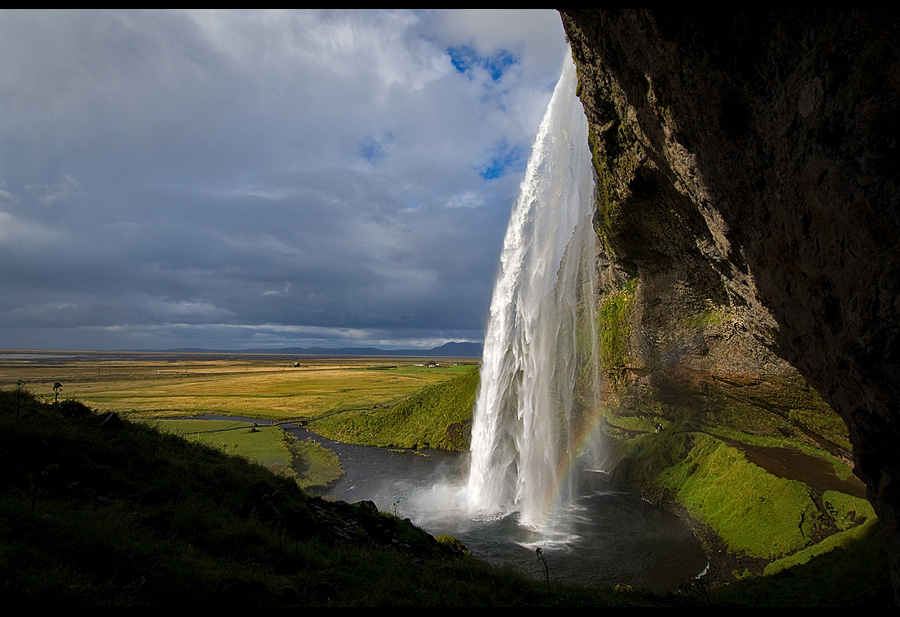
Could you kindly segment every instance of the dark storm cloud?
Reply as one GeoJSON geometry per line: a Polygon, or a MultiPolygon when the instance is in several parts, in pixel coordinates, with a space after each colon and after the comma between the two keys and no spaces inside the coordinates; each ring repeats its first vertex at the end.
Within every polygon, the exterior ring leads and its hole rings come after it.
{"type": "Polygon", "coordinates": [[[480,338],[503,234],[530,146],[566,50],[558,15],[549,11],[512,12],[300,11],[281,12],[5,11],[0,14],[0,259],[0,347],[153,348],[199,345],[217,348],[288,345],[429,345],[480,338]]]}

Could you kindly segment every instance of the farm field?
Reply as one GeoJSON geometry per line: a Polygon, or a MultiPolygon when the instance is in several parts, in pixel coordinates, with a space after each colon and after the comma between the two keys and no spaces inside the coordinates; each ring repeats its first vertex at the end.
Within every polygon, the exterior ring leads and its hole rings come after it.
{"type": "Polygon", "coordinates": [[[277,420],[315,418],[334,412],[396,403],[427,387],[458,376],[478,362],[473,359],[438,359],[439,367],[430,368],[424,365],[434,358],[367,358],[242,354],[120,352],[8,351],[0,351],[0,388],[9,389],[22,379],[25,388],[49,401],[54,399],[53,384],[62,383],[61,399],[75,399],[99,411],[113,411],[135,417],[172,417],[205,414],[233,415],[277,420]]]}

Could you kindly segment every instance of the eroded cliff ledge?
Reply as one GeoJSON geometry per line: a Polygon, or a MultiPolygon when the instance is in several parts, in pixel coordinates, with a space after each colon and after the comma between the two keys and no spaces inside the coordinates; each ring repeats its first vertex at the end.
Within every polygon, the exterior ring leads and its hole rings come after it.
{"type": "MultiPolygon", "coordinates": [[[[801,393],[807,382],[847,423],[856,470],[881,521],[890,559],[895,593],[900,589],[900,294],[900,147],[900,14],[896,12],[785,12],[629,11],[561,9],[562,17],[579,73],[580,95],[588,118],[599,188],[597,227],[609,261],[607,279],[620,290],[625,280],[638,280],[635,318],[622,371],[640,384],[642,371],[696,394],[710,384],[756,379],[762,388],[788,381],[801,393]],[[693,340],[684,333],[692,322],[702,332],[693,340]]],[[[641,389],[619,389],[623,396],[641,397],[641,389]]]]}

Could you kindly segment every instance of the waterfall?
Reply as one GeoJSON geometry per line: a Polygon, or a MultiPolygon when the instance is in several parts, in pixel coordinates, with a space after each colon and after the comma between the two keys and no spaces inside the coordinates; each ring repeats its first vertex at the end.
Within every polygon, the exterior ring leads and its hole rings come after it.
{"type": "Polygon", "coordinates": [[[541,124],[505,237],[499,273],[493,294],[474,415],[467,494],[470,512],[488,515],[518,512],[520,525],[542,530],[554,505],[566,504],[574,496],[570,470],[578,455],[579,437],[597,406],[596,321],[593,314],[597,240],[592,224],[594,180],[587,140],[588,128],[582,107],[575,94],[576,78],[573,61],[568,58],[541,124]]]}

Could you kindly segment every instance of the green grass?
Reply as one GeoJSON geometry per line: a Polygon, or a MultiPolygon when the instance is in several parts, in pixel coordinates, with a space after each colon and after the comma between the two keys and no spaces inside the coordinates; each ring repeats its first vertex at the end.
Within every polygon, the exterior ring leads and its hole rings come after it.
{"type": "Polygon", "coordinates": [[[290,467],[291,455],[284,442],[282,429],[277,426],[260,426],[256,428],[245,422],[229,421],[168,419],[154,423],[159,430],[177,434],[189,440],[220,449],[224,452],[241,456],[257,462],[269,468],[290,467]]]}
{"type": "MultiPolygon", "coordinates": [[[[609,419],[612,424],[619,428],[635,431],[651,432],[655,432],[656,426],[656,422],[644,417],[628,416],[620,416],[609,419]]],[[[663,425],[668,425],[668,421],[662,421],[663,425]]]]}
{"type": "Polygon", "coordinates": [[[305,490],[319,492],[319,487],[324,487],[338,478],[344,473],[337,455],[320,444],[309,438],[305,441],[291,440],[289,448],[293,455],[291,468],[295,475],[299,486],[305,490]]]}
{"type": "Polygon", "coordinates": [[[192,442],[204,444],[228,454],[237,455],[258,463],[279,474],[295,479],[301,488],[323,487],[343,474],[338,458],[335,454],[314,441],[301,442],[277,426],[252,426],[246,422],[218,420],[157,419],[144,421],[162,431],[178,435],[192,442]]]}
{"type": "Polygon", "coordinates": [[[711,596],[713,604],[759,606],[886,607],[894,606],[893,593],[887,566],[887,557],[878,521],[871,518],[864,524],[826,539],[822,544],[827,546],[827,550],[818,550],[817,546],[779,563],[792,566],[775,571],[775,567],[767,569],[767,576],[751,577],[714,590],[711,596]]]}
{"type": "MultiPolygon", "coordinates": [[[[803,482],[779,477],[749,462],[735,442],[772,447],[792,447],[832,462],[837,472],[847,467],[819,448],[800,445],[794,440],[698,425],[682,421],[668,425],[660,434],[650,433],[626,440],[622,434],[614,445],[620,463],[613,471],[613,481],[661,500],[674,499],[694,518],[714,531],[728,552],[739,557],[750,557],[732,575],[745,579],[714,592],[713,602],[769,605],[888,604],[893,601],[886,558],[874,511],[867,500],[834,491],[819,494],[803,482]]],[[[641,425],[640,418],[616,418],[614,422],[630,427],[641,425]]]]}
{"type": "Polygon", "coordinates": [[[824,491],[822,498],[828,511],[838,528],[842,530],[847,530],[875,518],[875,513],[871,504],[866,500],[835,491],[824,491]]]}
{"type": "Polygon", "coordinates": [[[766,566],[764,574],[768,576],[775,574],[785,569],[808,563],[814,557],[828,553],[837,548],[846,548],[860,541],[870,533],[873,526],[877,525],[877,519],[871,505],[868,501],[833,491],[826,491],[823,496],[823,500],[829,513],[841,531],[831,535],[821,542],[787,557],[773,562],[766,566]]]}
{"type": "Polygon", "coordinates": [[[468,367],[465,372],[451,380],[425,388],[413,396],[391,407],[336,414],[311,423],[309,428],[333,440],[362,445],[405,448],[433,448],[455,450],[468,449],[471,417],[478,384],[478,368],[468,367]]]}
{"type": "Polygon", "coordinates": [[[812,490],[803,483],[778,477],[747,461],[741,450],[705,433],[684,430],[677,424],[658,434],[650,433],[619,442],[617,448],[624,463],[612,474],[615,481],[624,483],[640,491],[653,493],[662,490],[687,509],[690,515],[709,526],[722,540],[732,553],[773,560],[806,548],[823,529],[832,514],[819,508],[812,490]]]}
{"type": "Polygon", "coordinates": [[[670,488],[693,517],[708,523],[733,552],[770,559],[799,550],[808,545],[817,526],[820,516],[809,487],[799,482],[777,477],[747,461],[741,451],[707,435],[694,433],[690,435],[693,445],[685,458],[663,471],[658,478],[659,485],[670,488]]]}
{"type": "Polygon", "coordinates": [[[795,440],[769,435],[757,435],[726,428],[704,425],[703,430],[712,434],[724,437],[747,444],[769,447],[795,448],[807,454],[821,458],[829,462],[833,466],[835,473],[840,479],[845,480],[852,476],[852,470],[849,465],[822,449],[799,442],[795,440]]]}

